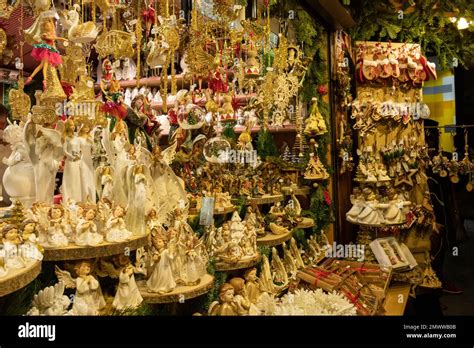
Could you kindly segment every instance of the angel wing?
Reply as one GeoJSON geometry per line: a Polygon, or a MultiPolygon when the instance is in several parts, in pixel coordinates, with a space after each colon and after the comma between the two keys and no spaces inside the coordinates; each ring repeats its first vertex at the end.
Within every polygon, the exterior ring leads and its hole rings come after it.
{"type": "Polygon", "coordinates": [[[135,269],[135,273],[143,274],[145,277],[147,274],[146,263],[147,255],[146,257],[147,254],[144,247],[143,247],[136,249],[136,258],[135,269]]]}
{"type": "Polygon", "coordinates": [[[33,166],[35,166],[39,161],[38,155],[37,155],[35,150],[36,138],[36,125],[30,120],[25,124],[24,131],[24,136],[23,134],[24,139],[27,149],[28,156],[33,166]]]}
{"type": "Polygon", "coordinates": [[[55,268],[55,273],[59,281],[63,283],[66,288],[70,288],[72,289],[76,288],[76,284],[75,280],[68,271],[62,270],[56,265],[55,268]]]}
{"type": "Polygon", "coordinates": [[[163,162],[164,162],[168,165],[170,165],[173,161],[176,155],[177,143],[176,141],[167,148],[161,152],[163,162]]]}
{"type": "Polygon", "coordinates": [[[142,164],[147,167],[151,163],[153,156],[151,152],[145,147],[140,144],[140,146],[137,146],[136,156],[138,163],[142,164]]]}
{"type": "Polygon", "coordinates": [[[100,277],[106,277],[108,276],[112,278],[118,278],[120,274],[120,270],[115,268],[115,266],[111,262],[101,259],[100,262],[100,266],[96,268],[95,273],[100,277]]]}

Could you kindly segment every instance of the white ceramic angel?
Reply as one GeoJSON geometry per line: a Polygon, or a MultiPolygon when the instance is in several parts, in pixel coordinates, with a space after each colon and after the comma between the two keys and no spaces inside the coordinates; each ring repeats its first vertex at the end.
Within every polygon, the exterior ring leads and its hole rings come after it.
{"type": "Polygon", "coordinates": [[[32,303],[32,307],[27,313],[27,315],[32,316],[44,315],[45,316],[57,316],[66,315],[71,302],[70,298],[64,294],[65,286],[63,282],[59,282],[52,286],[47,287],[35,294],[32,303]]]}
{"type": "Polygon", "coordinates": [[[15,225],[8,224],[2,228],[3,240],[3,248],[1,251],[3,255],[6,269],[21,269],[27,266],[27,261],[25,257],[21,254],[20,250],[21,241],[20,236],[17,229],[15,225]]]}
{"type": "Polygon", "coordinates": [[[83,217],[77,226],[76,244],[82,246],[96,246],[103,242],[103,236],[97,232],[97,227],[94,221],[96,216],[96,212],[94,208],[84,209],[83,217]]]}
{"type": "Polygon", "coordinates": [[[36,199],[41,202],[52,203],[55,185],[56,174],[59,168],[59,164],[63,156],[63,149],[61,141],[61,133],[54,129],[45,128],[28,121],[25,126],[25,140],[28,147],[28,151],[29,157],[33,166],[35,177],[35,183],[36,199]]]}
{"type": "Polygon", "coordinates": [[[147,286],[150,292],[165,293],[171,292],[176,286],[175,278],[173,273],[172,266],[174,259],[174,248],[172,247],[165,248],[164,240],[159,236],[155,236],[153,240],[157,252],[154,256],[155,264],[150,277],[147,281],[147,286]]]}
{"type": "Polygon", "coordinates": [[[2,180],[3,186],[6,192],[12,200],[17,198],[26,208],[30,208],[35,199],[35,181],[33,167],[29,159],[27,149],[23,137],[23,128],[16,124],[11,124],[3,131],[3,140],[11,145],[12,152],[8,158],[3,158],[2,162],[8,166],[4,173],[2,180]]]}
{"type": "Polygon", "coordinates": [[[124,219],[125,214],[125,210],[122,206],[118,205],[113,209],[113,214],[108,220],[105,227],[106,231],[106,240],[109,242],[122,242],[127,240],[131,238],[132,234],[126,227],[124,219]]]}
{"type": "Polygon", "coordinates": [[[76,290],[71,314],[76,315],[98,315],[100,310],[105,307],[106,303],[101,290],[99,282],[91,275],[92,267],[91,262],[83,260],[85,261],[80,261],[75,264],[74,269],[78,277],[74,279],[68,271],[63,271],[56,266],[55,272],[58,280],[64,283],[67,288],[75,288],[76,290]]]}
{"type": "Polygon", "coordinates": [[[67,236],[66,223],[65,215],[63,207],[59,205],[55,205],[50,208],[48,213],[49,225],[47,237],[46,244],[51,247],[60,247],[67,246],[69,243],[67,236]]]}
{"type": "Polygon", "coordinates": [[[144,172],[144,165],[137,165],[128,169],[127,172],[128,199],[127,212],[125,220],[127,227],[134,235],[144,235],[146,232],[146,212],[149,205],[150,205],[148,197],[148,185],[149,183],[147,177],[144,172]]]}
{"type": "Polygon", "coordinates": [[[83,124],[79,131],[79,136],[80,150],[82,155],[80,163],[80,176],[82,196],[82,202],[89,201],[95,202],[96,198],[96,191],[94,177],[94,169],[92,157],[92,153],[93,143],[91,134],[91,130],[88,124],[83,124]]]}
{"type": "Polygon", "coordinates": [[[112,307],[118,310],[125,310],[138,307],[143,301],[142,297],[137,286],[134,274],[138,272],[135,267],[131,263],[129,257],[123,254],[113,257],[113,264],[104,260],[101,260],[101,271],[105,273],[104,275],[114,278],[118,278],[119,281],[114,299],[112,305],[112,307]]]}
{"type": "Polygon", "coordinates": [[[36,235],[36,222],[31,219],[26,219],[22,224],[22,237],[23,243],[21,246],[22,251],[22,255],[28,259],[40,261],[43,259],[42,249],[39,244],[38,239],[36,235]]]}
{"type": "Polygon", "coordinates": [[[205,262],[197,251],[199,244],[203,242],[201,241],[197,244],[194,238],[190,238],[186,244],[186,276],[184,280],[187,285],[195,285],[200,282],[200,278],[206,274],[206,269],[205,262]]]}
{"type": "Polygon", "coordinates": [[[81,147],[81,142],[79,138],[75,133],[75,126],[73,121],[70,118],[66,123],[66,136],[64,144],[64,152],[66,156],[62,181],[62,190],[63,200],[67,201],[71,199],[76,202],[83,202],[81,182],[80,164],[82,156],[81,147]]]}
{"type": "Polygon", "coordinates": [[[111,202],[114,202],[113,190],[114,188],[114,169],[110,166],[101,166],[96,169],[96,185],[98,197],[100,199],[106,199],[111,202]]]}

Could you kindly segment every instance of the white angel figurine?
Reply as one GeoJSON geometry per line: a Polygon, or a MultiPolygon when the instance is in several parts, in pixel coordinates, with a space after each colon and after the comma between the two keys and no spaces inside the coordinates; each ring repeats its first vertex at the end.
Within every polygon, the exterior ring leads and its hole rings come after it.
{"type": "Polygon", "coordinates": [[[137,165],[132,167],[127,171],[128,201],[126,218],[125,219],[127,227],[134,235],[142,235],[146,234],[146,212],[149,205],[148,194],[148,182],[147,177],[144,172],[144,165],[137,165]]]}
{"type": "Polygon", "coordinates": [[[67,233],[65,223],[66,223],[65,218],[64,208],[60,205],[55,205],[50,208],[48,213],[49,225],[47,237],[46,244],[51,247],[60,247],[67,246],[69,243],[68,239],[66,235],[67,233]]]}
{"type": "Polygon", "coordinates": [[[22,224],[22,235],[23,243],[21,247],[22,249],[22,254],[28,259],[40,261],[43,259],[43,252],[42,254],[43,248],[39,244],[38,239],[35,233],[36,231],[36,222],[31,219],[26,219],[22,224]]]}
{"type": "Polygon", "coordinates": [[[126,227],[124,219],[125,211],[123,207],[118,204],[113,211],[113,215],[109,218],[106,224],[106,240],[109,242],[122,242],[127,240],[131,238],[132,234],[126,227]]]}
{"type": "Polygon", "coordinates": [[[95,178],[96,176],[96,187],[99,199],[106,199],[111,202],[114,202],[113,192],[114,184],[114,176],[113,178],[114,172],[112,166],[102,166],[97,168],[95,178]]]}
{"type": "Polygon", "coordinates": [[[51,316],[55,316],[66,315],[71,302],[70,298],[64,294],[65,286],[63,282],[59,282],[52,286],[47,287],[35,294],[32,303],[32,307],[27,313],[28,316],[36,316],[40,315],[51,316]]]}
{"type": "Polygon", "coordinates": [[[205,265],[201,257],[197,252],[198,247],[200,242],[197,244],[195,244],[194,238],[192,238],[186,242],[186,274],[185,281],[186,285],[190,285],[191,286],[199,284],[201,278],[206,272],[205,265]]]}
{"type": "Polygon", "coordinates": [[[284,258],[284,262],[285,268],[288,274],[292,275],[296,274],[298,269],[297,266],[290,249],[287,246],[285,241],[283,244],[284,258]]]}
{"type": "Polygon", "coordinates": [[[95,209],[90,208],[84,210],[82,218],[77,226],[76,244],[82,246],[96,246],[103,242],[103,236],[97,232],[97,227],[94,221],[96,214],[95,209]]]}
{"type": "Polygon", "coordinates": [[[66,156],[62,181],[62,188],[61,188],[64,201],[69,201],[70,199],[76,202],[82,202],[83,200],[81,186],[80,163],[82,155],[81,150],[81,143],[79,138],[75,133],[75,125],[71,118],[65,123],[66,135],[64,146],[64,152],[66,156]]]}
{"type": "Polygon", "coordinates": [[[18,230],[15,225],[7,224],[2,228],[3,240],[3,247],[1,251],[4,257],[5,265],[7,269],[21,269],[27,266],[27,262],[26,258],[22,255],[20,251],[21,240],[19,235],[18,230]]]}
{"type": "Polygon", "coordinates": [[[35,178],[35,183],[36,199],[41,202],[52,203],[54,192],[56,174],[59,168],[59,164],[63,157],[63,149],[61,141],[61,134],[58,130],[45,128],[28,121],[25,126],[25,130],[24,135],[26,143],[28,147],[28,154],[33,167],[35,178]]]}
{"type": "Polygon", "coordinates": [[[89,201],[95,202],[96,198],[96,191],[94,177],[94,171],[92,155],[93,143],[90,126],[88,124],[84,123],[79,131],[79,136],[80,150],[82,155],[80,163],[80,177],[82,196],[82,202],[89,201]]]}
{"type": "Polygon", "coordinates": [[[71,314],[76,315],[98,315],[100,310],[105,307],[106,303],[101,290],[99,282],[91,275],[92,267],[92,262],[85,260],[76,263],[74,269],[78,277],[74,279],[68,271],[64,271],[56,266],[55,271],[58,280],[64,283],[67,288],[75,288],[76,290],[71,314]]]}
{"type": "Polygon", "coordinates": [[[124,310],[138,307],[143,301],[142,297],[137,286],[134,275],[136,272],[136,268],[131,263],[129,257],[121,254],[113,258],[114,265],[108,262],[101,260],[101,268],[108,274],[106,275],[114,278],[118,278],[119,282],[113,302],[112,307],[118,310],[124,310]],[[118,265],[118,268],[114,267],[118,265]]]}
{"type": "Polygon", "coordinates": [[[11,145],[12,152],[8,158],[3,158],[2,162],[8,166],[3,175],[2,181],[3,187],[11,200],[16,199],[20,200],[25,207],[30,208],[32,203],[35,201],[35,184],[33,167],[30,161],[24,141],[23,136],[23,128],[16,124],[9,124],[3,133],[3,140],[11,145]]]}
{"type": "Polygon", "coordinates": [[[173,247],[165,248],[164,240],[161,237],[157,236],[153,239],[153,244],[158,252],[154,256],[155,264],[150,277],[146,283],[150,292],[167,293],[172,291],[176,286],[172,268],[172,264],[174,259],[174,251],[173,247]]]}

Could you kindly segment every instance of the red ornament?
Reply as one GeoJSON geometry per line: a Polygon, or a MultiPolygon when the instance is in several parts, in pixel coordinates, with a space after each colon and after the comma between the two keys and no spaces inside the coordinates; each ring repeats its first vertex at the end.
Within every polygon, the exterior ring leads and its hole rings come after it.
{"type": "Polygon", "coordinates": [[[324,192],[324,199],[327,205],[330,206],[332,202],[329,192],[326,189],[324,192]]]}
{"type": "Polygon", "coordinates": [[[317,88],[317,92],[321,95],[326,95],[328,93],[328,89],[326,85],[319,85],[317,88]]]}

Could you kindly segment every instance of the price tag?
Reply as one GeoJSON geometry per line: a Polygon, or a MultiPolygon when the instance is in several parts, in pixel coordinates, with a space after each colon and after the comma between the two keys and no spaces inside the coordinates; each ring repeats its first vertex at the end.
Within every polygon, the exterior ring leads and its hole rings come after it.
{"type": "Polygon", "coordinates": [[[208,226],[212,225],[214,212],[215,200],[213,197],[203,197],[202,202],[202,207],[200,213],[200,225],[207,226],[208,226]]]}

